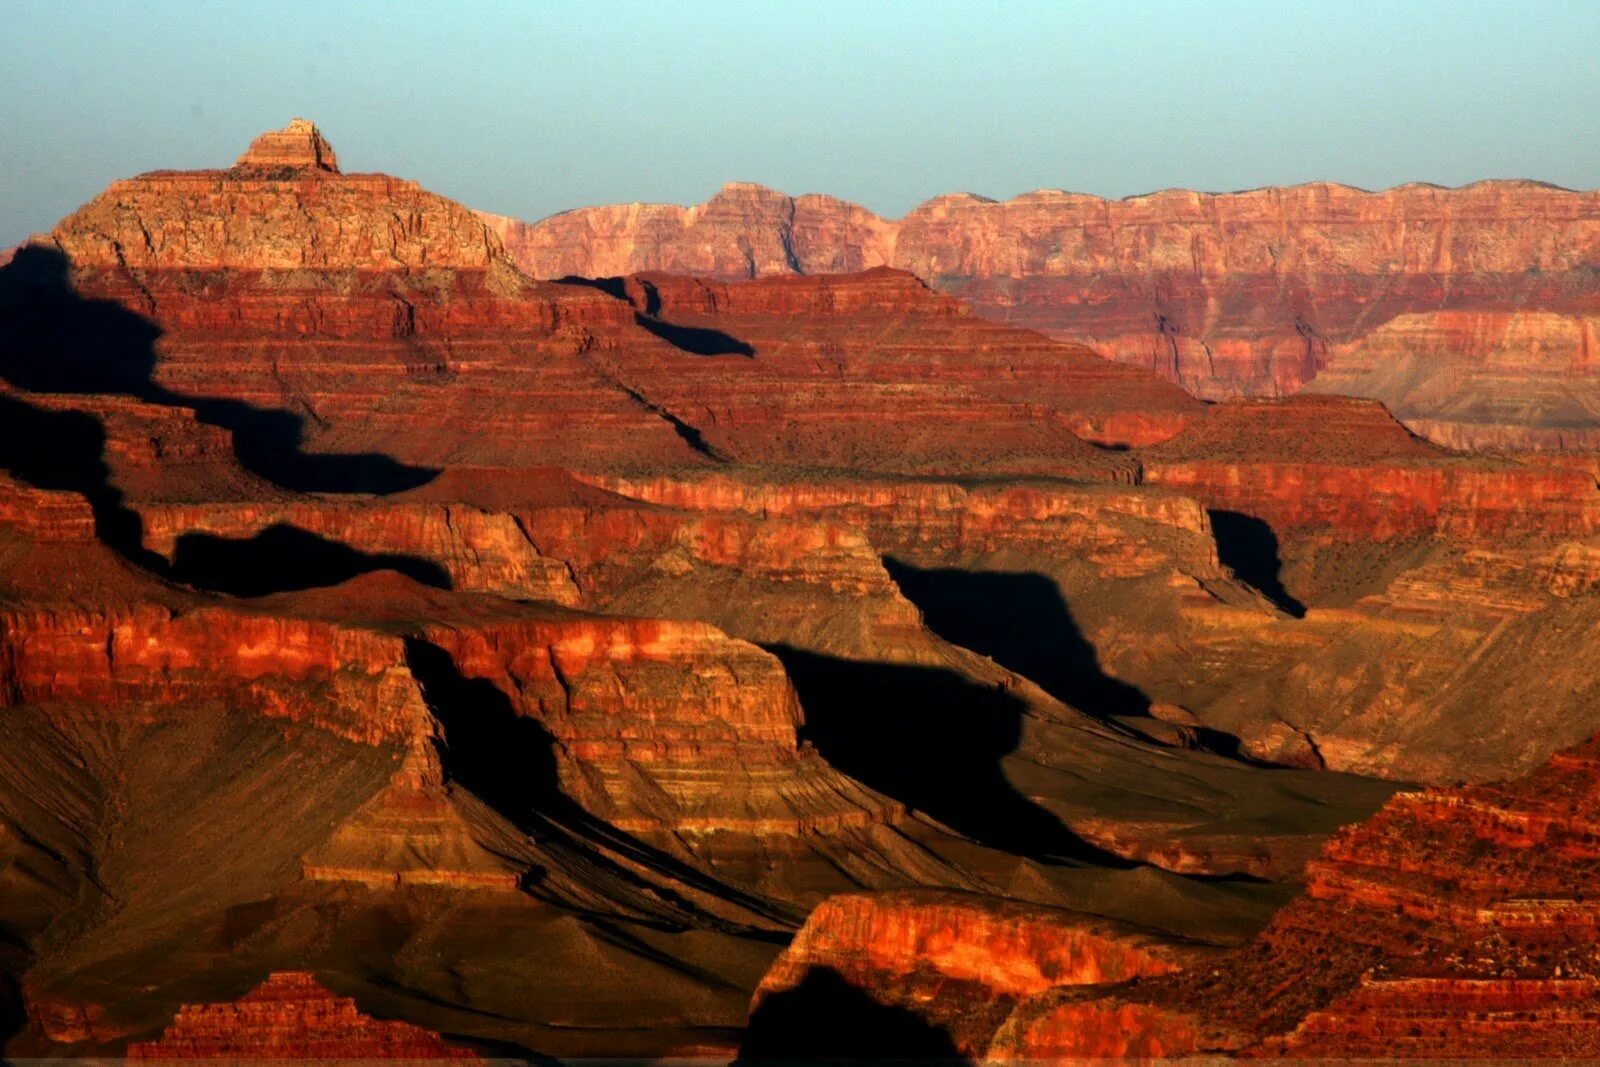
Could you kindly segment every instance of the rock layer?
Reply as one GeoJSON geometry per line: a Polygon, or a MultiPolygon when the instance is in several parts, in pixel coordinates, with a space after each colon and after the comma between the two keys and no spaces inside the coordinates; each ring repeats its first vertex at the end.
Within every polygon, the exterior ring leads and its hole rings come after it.
{"type": "Polygon", "coordinates": [[[282,167],[313,168],[337,174],[339,170],[336,156],[327,141],[313,123],[297,117],[281,130],[265,133],[256,138],[234,164],[236,168],[278,168],[282,167]]]}

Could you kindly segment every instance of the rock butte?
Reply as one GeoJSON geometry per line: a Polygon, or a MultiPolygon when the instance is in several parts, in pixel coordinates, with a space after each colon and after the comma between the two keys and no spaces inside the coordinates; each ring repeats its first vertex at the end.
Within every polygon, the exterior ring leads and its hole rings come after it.
{"type": "MultiPolygon", "coordinates": [[[[532,281],[480,216],[398,178],[343,173],[316,127],[301,121],[257,139],[230,170],[152,173],[117,183],[0,268],[0,979],[0,1038],[8,1055],[90,1055],[142,1048],[188,1003],[164,1041],[230,1051],[277,1039],[274,1011],[360,1019],[296,977],[228,1006],[266,972],[322,972],[369,1011],[493,1050],[566,1056],[705,1056],[792,1050],[820,1013],[937,1053],[1051,1048],[1058,1014],[1096,982],[1179,989],[1264,928],[1334,832],[1378,811],[1396,784],[1505,778],[1600,730],[1592,663],[1600,624],[1600,500],[1592,457],[1467,457],[1413,435],[1376,403],[1331,395],[1202,404],[1159,375],[979,314],[903,271],[843,256],[834,275],[724,280],[628,269],[611,278],[532,281]]],[[[1130,1031],[1176,1008],[1118,993],[1099,1032],[1144,1051],[1202,1046],[1212,1014],[1130,1031]]],[[[1280,923],[1343,892],[1328,866],[1361,831],[1342,831],[1280,923]]],[[[1488,835],[1509,886],[1536,876],[1529,852],[1488,835]]],[[[1480,825],[1458,805],[1431,802],[1440,835],[1480,825]]]]}
{"type": "Polygon", "coordinates": [[[402,1022],[376,1020],[360,1012],[352,999],[335,996],[307,972],[272,973],[265,981],[232,1004],[185,1005],[159,1040],[129,1045],[129,1060],[361,1060],[378,1059],[480,1061],[474,1053],[448,1044],[438,1035],[402,1022]]]}
{"type": "Polygon", "coordinates": [[[1594,344],[1600,292],[1590,268],[1600,254],[1600,195],[1524,181],[1486,181],[1456,189],[1414,183],[1377,193],[1326,183],[1218,194],[1172,190],[1118,200],[1044,190],[1001,202],[965,194],[936,197],[895,221],[826,195],[790,196],[749,183],[732,183],[702,206],[632,205],[576,209],[531,224],[485,215],[522,269],[537,277],[622,275],[655,270],[731,279],[771,275],[847,273],[882,265],[903,269],[970,303],[978,314],[1090,346],[1113,359],[1154,371],[1203,398],[1287,394],[1303,388],[1379,398],[1415,431],[1448,446],[1485,449],[1594,448],[1600,437],[1600,385],[1594,344]]]}

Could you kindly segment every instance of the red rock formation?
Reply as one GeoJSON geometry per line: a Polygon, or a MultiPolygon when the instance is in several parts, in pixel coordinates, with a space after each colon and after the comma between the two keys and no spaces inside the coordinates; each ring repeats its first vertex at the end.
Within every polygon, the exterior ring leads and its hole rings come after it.
{"type": "MultiPolygon", "coordinates": [[[[723,402],[709,376],[650,385],[651,396],[669,396],[672,410],[710,409],[714,429],[701,427],[711,441],[733,436],[746,424],[759,425],[786,408],[811,407],[807,420],[836,419],[871,408],[880,427],[885,418],[923,420],[922,435],[940,433],[962,439],[969,451],[1005,456],[1009,468],[1045,446],[1033,440],[1041,429],[1019,421],[1018,409],[1038,424],[1061,426],[1098,445],[1135,446],[1164,441],[1200,412],[1198,404],[1148,374],[1131,372],[1084,350],[970,316],[957,302],[933,293],[909,275],[880,268],[859,274],[832,278],[779,277],[734,286],[651,274],[627,280],[627,292],[635,306],[673,324],[724,331],[755,352],[750,365],[721,368],[733,386],[737,370],[755,371],[776,381],[739,383],[739,396],[723,402]],[[936,401],[928,410],[916,411],[924,393],[936,401]],[[798,316],[806,323],[803,333],[793,329],[798,316]],[[809,392],[809,404],[794,393],[809,392]]],[[[733,440],[734,454],[753,460],[767,459],[749,444],[733,440]]],[[[827,439],[812,431],[803,442],[811,452],[827,446],[827,439]]],[[[929,447],[913,436],[912,447],[929,447]]],[[[824,453],[816,465],[830,465],[824,453]]]]}
{"type": "Polygon", "coordinates": [[[313,123],[297,117],[281,130],[265,133],[256,138],[235,163],[235,168],[312,168],[337,174],[339,170],[336,157],[331,147],[313,123]]]}
{"type": "Polygon", "coordinates": [[[1377,403],[1339,398],[1300,397],[1285,401],[1238,401],[1218,405],[1182,437],[1141,453],[1145,481],[1194,496],[1211,508],[1240,512],[1267,522],[1279,535],[1313,531],[1342,539],[1383,540],[1432,533],[1480,541],[1514,537],[1582,537],[1600,529],[1600,500],[1593,479],[1581,473],[1498,460],[1465,460],[1411,435],[1377,403]]]}
{"type": "Polygon", "coordinates": [[[8,705],[59,702],[102,707],[141,722],[166,707],[208,701],[249,708],[257,714],[310,724],[367,744],[398,743],[412,736],[427,716],[404,668],[400,640],[369,631],[221,607],[180,612],[154,603],[123,611],[74,610],[42,604],[32,608],[6,610],[0,661],[0,689],[8,705]]]}
{"type": "MultiPolygon", "coordinates": [[[[1200,410],[1178,389],[1077,348],[975,318],[904,274],[880,269],[837,279],[773,279],[734,288],[648,276],[622,286],[620,301],[588,287],[531,282],[516,272],[493,233],[466,209],[400,180],[328,170],[321,136],[308,128],[268,135],[265,146],[228,171],[157,172],[119,183],[55,227],[49,242],[68,259],[78,296],[114,300],[149,320],[147,352],[127,352],[122,377],[99,388],[195,403],[204,418],[236,429],[241,457],[262,454],[300,488],[344,488],[313,483],[281,453],[296,444],[313,452],[378,453],[418,466],[693,466],[715,458],[949,474],[1039,472],[1109,480],[1130,478],[1128,461],[1086,444],[1139,445],[1166,439],[1200,410]],[[228,415],[223,399],[288,412],[302,427],[295,442],[263,438],[265,424],[228,415]],[[151,363],[149,381],[137,381],[140,359],[151,363]]],[[[47,336],[29,373],[45,381],[63,373],[46,355],[47,336]]]]}
{"type": "Polygon", "coordinates": [[[19,482],[8,476],[0,475],[0,524],[10,528],[29,540],[62,543],[92,544],[96,540],[94,515],[86,500],[78,494],[37,489],[19,482]]]}
{"type": "Polygon", "coordinates": [[[403,1022],[376,1019],[359,1011],[353,999],[335,996],[307,972],[277,972],[234,1003],[185,1005],[159,1040],[130,1044],[127,1057],[136,1061],[183,1060],[218,1060],[241,1062],[280,1060],[428,1060],[479,1061],[478,1054],[446,1042],[440,1035],[403,1022]]]}
{"type": "Polygon", "coordinates": [[[1600,856],[1600,740],[1556,756],[1530,777],[1499,785],[1397,795],[1376,817],[1339,833],[1309,870],[1308,894],[1279,913],[1253,944],[1192,972],[1138,983],[1109,999],[1057,997],[1024,1007],[1002,1030],[992,1056],[1098,1055],[1115,1048],[1158,1050],[1165,1055],[1222,1049],[1285,1057],[1531,1058],[1594,1055],[1600,1006],[1600,922],[1585,889],[1588,873],[1600,856]]]}
{"type": "Polygon", "coordinates": [[[682,509],[840,522],[864,530],[878,550],[929,563],[1011,552],[1058,553],[1093,563],[1102,578],[1132,578],[1161,573],[1171,564],[1175,546],[1161,544],[1166,537],[1184,546],[1184,563],[1209,576],[1220,576],[1204,510],[1191,499],[1157,491],[1045,481],[979,484],[858,478],[768,480],[743,472],[652,477],[604,476],[594,481],[626,496],[682,509]]]}
{"type": "MultiPolygon", "coordinates": [[[[1563,405],[1547,390],[1556,384],[1538,368],[1540,347],[1561,347],[1571,331],[1561,323],[1524,318],[1498,374],[1459,379],[1506,339],[1505,314],[1532,309],[1560,316],[1594,314],[1597,292],[1584,270],[1600,242],[1596,195],[1525,182],[1484,182],[1454,190],[1413,184],[1374,194],[1326,183],[1219,195],[1168,191],[1116,201],[1046,190],[999,202],[963,194],[932,199],[895,223],[826,196],[790,198],[762,188],[735,184],[697,208],[650,205],[580,209],[531,224],[490,218],[521,267],[537,277],[617,275],[652,270],[726,278],[847,271],[882,264],[905,269],[971,304],[978,313],[1090,346],[1114,359],[1156,371],[1204,398],[1291,393],[1328,369],[1330,391],[1359,391],[1403,411],[1409,424],[1447,443],[1523,447],[1584,439],[1596,408],[1593,398],[1563,405]],[[1418,356],[1390,352],[1403,323],[1439,312],[1454,317],[1450,335],[1436,332],[1418,356]],[[1407,367],[1416,357],[1442,368],[1433,387],[1418,389],[1407,367]],[[1541,399],[1542,410],[1496,400],[1512,394],[1541,399]]],[[[1591,372],[1581,360],[1569,372],[1569,386],[1588,398],[1591,372]]]]}
{"type": "Polygon", "coordinates": [[[996,1026],[1019,1001],[1056,986],[1122,982],[1138,976],[1164,974],[1204,954],[1198,946],[1179,945],[1124,924],[1055,909],[1027,906],[974,895],[931,891],[835,896],[818,906],[763,980],[752,1001],[752,1018],[759,1020],[764,1004],[803,987],[814,971],[829,971],[882,1004],[910,1010],[950,1034],[962,1055],[977,1055],[986,1048],[996,1026]]]}
{"type": "MultiPolygon", "coordinates": [[[[34,249],[0,280],[0,313],[24,340],[0,350],[6,411],[81,430],[57,467],[1,437],[21,479],[0,482],[0,886],[26,903],[28,941],[76,907],[34,972],[35,1029],[97,1049],[152,1026],[153,991],[195,982],[201,962],[290,959],[321,945],[375,983],[395,981],[478,1032],[545,1048],[653,1052],[726,1040],[742,998],[806,907],[838,889],[929,885],[1136,914],[1153,901],[1171,929],[1248,933],[1279,889],[1179,880],[1162,871],[1292,877],[1332,827],[1373,809],[1388,787],[1153,746],[1151,736],[1213,751],[1217,705],[1256,709],[1245,751],[1278,757],[1260,717],[1283,699],[1364,724],[1400,705],[1398,737],[1293,733],[1317,765],[1398,767],[1458,722],[1473,723],[1480,768],[1493,715],[1409,715],[1451,655],[1483,646],[1546,667],[1562,641],[1530,636],[1543,622],[1576,633],[1593,578],[1590,470],[1459,459],[1412,438],[1373,406],[1317,399],[1205,409],[1152,374],[975,315],[904,273],[846,255],[829,261],[858,273],[723,283],[647,273],[588,285],[532,282],[516,271],[493,233],[463,208],[393,178],[342,174],[312,128],[264,136],[231,170],[157,173],[119,184],[56,228],[57,258],[34,249]],[[1207,507],[1256,513],[1306,543],[1388,547],[1428,536],[1442,548],[1559,530],[1571,548],[1508,546],[1452,617],[1420,573],[1344,617],[1287,618],[1222,565],[1207,507]],[[1017,582],[1049,610],[1038,679],[997,649],[943,639],[891,577],[884,556],[908,590],[917,578],[1002,577],[983,611],[1021,606],[1017,582]],[[1089,706],[1094,687],[1129,690],[1122,662],[1142,663],[1177,712],[1089,706]],[[1400,691],[1337,680],[1416,667],[1400,691]],[[362,470],[415,464],[387,497],[350,492],[396,486],[362,470]],[[1097,848],[1151,867],[1096,870],[1097,848]],[[231,827],[275,820],[245,841],[231,827]]],[[[907,1004],[944,989],[975,1053],[1011,1004],[1059,980],[1130,973],[1161,954],[1134,937],[1032,909],[941,898],[859,916],[801,946],[889,987],[907,1004]]],[[[748,268],[837,239],[823,202],[775,248],[751,246],[748,268]]],[[[1561,712],[1523,732],[1515,760],[1585,719],[1561,712]]],[[[723,221],[771,207],[746,189],[723,221]]]]}
{"type": "MultiPolygon", "coordinates": [[[[584,358],[597,330],[632,331],[630,310],[597,292],[528,282],[509,264],[492,234],[464,207],[389,176],[343,174],[308,163],[304,166],[247,164],[226,171],[158,172],[118,183],[57,226],[49,241],[70,263],[75,299],[113,299],[160,329],[101,310],[94,345],[116,349],[124,366],[104,385],[78,378],[68,388],[131,392],[144,399],[210,398],[208,421],[246,425],[214,402],[220,398],[288,412],[287,425],[308,424],[297,440],[243,439],[241,453],[264,452],[269,460],[298,443],[316,451],[380,451],[408,461],[560,462],[610,452],[650,461],[694,462],[699,458],[662,417],[628,395],[584,358]],[[353,422],[360,441],[343,445],[338,432],[353,422]]],[[[64,325],[40,334],[37,353],[20,352],[23,371],[52,382],[48,352],[83,314],[69,295],[50,289],[64,325]]],[[[664,344],[637,330],[642,343],[664,344]]]]}

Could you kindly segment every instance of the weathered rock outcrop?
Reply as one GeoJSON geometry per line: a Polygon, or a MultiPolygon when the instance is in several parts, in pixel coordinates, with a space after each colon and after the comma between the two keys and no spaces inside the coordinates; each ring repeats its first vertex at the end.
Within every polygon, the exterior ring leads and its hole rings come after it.
{"type": "Polygon", "coordinates": [[[834,521],[863,530],[879,551],[916,562],[952,561],[984,555],[1057,553],[1090,563],[1104,578],[1137,577],[1159,573],[1177,556],[1206,577],[1220,577],[1205,510],[1192,499],[1169,493],[1116,486],[1095,486],[1043,479],[971,483],[863,478],[767,478],[752,470],[650,477],[602,476],[593,480],[625,496],[692,511],[740,513],[793,520],[834,521]]]}
{"type": "Polygon", "coordinates": [[[1250,946],[1182,974],[1142,981],[1108,999],[1056,994],[1024,1008],[1003,1028],[990,1053],[1000,1058],[1115,1054],[1115,1050],[1165,1055],[1224,1050],[1285,1057],[1532,1058],[1596,1055],[1594,1020],[1600,1016],[1600,926],[1585,884],[1595,861],[1600,748],[1592,741],[1556,756],[1530,777],[1499,785],[1400,794],[1374,817],[1337,835],[1311,870],[1307,895],[1281,911],[1250,946]]]}
{"type": "Polygon", "coordinates": [[[314,168],[337,174],[339,170],[336,156],[328,142],[314,124],[305,119],[295,118],[282,130],[267,132],[257,137],[235,163],[235,168],[314,168]]]}
{"type": "Polygon", "coordinates": [[[352,998],[335,996],[307,972],[278,972],[233,1003],[186,1005],[158,1040],[131,1044],[126,1055],[132,1061],[198,1060],[257,1061],[292,1060],[442,1060],[477,1063],[481,1058],[470,1050],[450,1044],[437,1034],[404,1022],[376,1019],[361,1012],[352,998]]]}
{"type": "Polygon", "coordinates": [[[1289,393],[1326,373],[1319,390],[1358,393],[1388,402],[1412,427],[1444,443],[1484,447],[1588,446],[1596,420],[1589,360],[1561,355],[1600,299],[1590,268],[1600,248],[1600,205],[1594,192],[1574,192],[1532,182],[1496,181],[1449,189],[1415,183],[1376,193],[1326,183],[1217,195],[1171,190],[1117,201],[1045,190],[1001,202],[964,194],[934,198],[896,222],[826,196],[789,197],[757,186],[734,184],[697,208],[643,205],[579,209],[530,224],[488,217],[522,268],[537,277],[618,275],[650,270],[728,278],[851,271],[882,264],[908,270],[987,316],[1087,345],[1114,359],[1152,370],[1205,398],[1289,393]],[[1411,337],[1403,353],[1393,347],[1402,333],[1411,337]],[[1421,336],[1415,323],[1439,323],[1421,336]]]}
{"type": "MultiPolygon", "coordinates": [[[[835,896],[818,906],[763,980],[753,999],[747,1051],[773,1051],[805,1045],[805,1034],[779,1032],[782,1027],[806,1019],[805,1007],[825,1012],[827,1001],[812,990],[819,984],[842,982],[884,1009],[908,1011],[934,1030],[945,1032],[962,1056],[981,1055],[1001,1021],[1023,1000],[1053,987],[1124,982],[1138,976],[1164,974],[1206,955],[1201,946],[1179,944],[1125,924],[1060,910],[1027,906],[968,894],[925,891],[835,896]]],[[[857,1054],[872,1039],[867,1034],[839,1034],[834,1054],[857,1054]]]]}
{"type": "Polygon", "coordinates": [[[1281,401],[1249,400],[1220,403],[1181,437],[1140,453],[1145,481],[1192,495],[1212,509],[1241,513],[1266,523],[1280,536],[1310,533],[1341,539],[1383,540],[1435,534],[1473,541],[1492,541],[1509,537],[1585,537],[1600,530],[1600,493],[1591,477],[1581,471],[1454,455],[1411,434],[1377,403],[1338,397],[1299,397],[1281,401]]]}

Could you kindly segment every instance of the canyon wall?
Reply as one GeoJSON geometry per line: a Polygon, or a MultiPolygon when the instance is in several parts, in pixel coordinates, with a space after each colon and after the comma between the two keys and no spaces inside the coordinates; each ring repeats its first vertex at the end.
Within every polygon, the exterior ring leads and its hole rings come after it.
{"type": "Polygon", "coordinates": [[[652,270],[723,278],[847,272],[878,265],[896,266],[969,303],[978,314],[1084,344],[1118,361],[1152,370],[1204,398],[1291,393],[1318,379],[1317,389],[1382,399],[1418,431],[1447,444],[1489,448],[1589,447],[1600,405],[1584,324],[1600,305],[1593,267],[1600,255],[1600,203],[1595,194],[1522,181],[1490,181],[1453,189],[1415,183],[1376,193],[1325,183],[1224,194],[1166,191],[1118,200],[1044,190],[1001,202],[967,194],[937,197],[894,221],[826,196],[795,197],[737,182],[699,206],[640,205],[577,209],[532,224],[485,215],[519,265],[535,277],[612,276],[652,270]]]}
{"type": "MultiPolygon", "coordinates": [[[[1439,781],[1519,770],[1594,728],[1583,650],[1600,611],[1592,463],[1461,456],[1415,437],[1376,404],[1332,396],[1200,402],[1158,374],[981,314],[877,254],[826,254],[830,241],[912,248],[905,230],[816,197],[703,278],[618,270],[619,277],[533,281],[513,262],[517,236],[407,181],[345,173],[315,127],[299,122],[261,137],[230,169],[153,173],[118,183],[0,268],[0,856],[0,942],[31,1019],[6,1052],[93,1054],[157,1032],[181,1003],[228,1000],[269,971],[342,974],[366,1011],[549,1055],[732,1054],[748,996],[808,910],[826,900],[761,997],[767,1017],[822,990],[915,1027],[942,990],[961,1051],[978,1055],[1007,1022],[1095,981],[1154,974],[1258,931],[1331,833],[1373,812],[1397,787],[1338,769],[1439,781]],[[873,1009],[852,983],[893,988],[873,1009]]],[[[1182,270],[1178,233],[1122,218],[1131,260],[1182,270]]],[[[694,222],[723,232],[789,208],[749,187],[694,222]]],[[[1226,223],[1263,240],[1277,193],[1220,206],[1157,196],[1162,212],[1264,211],[1226,223]]],[[[1261,265],[1204,249],[1195,285],[1221,286],[1261,265]]],[[[648,226],[672,247],[672,211],[619,212],[616,232],[648,226]]],[[[1317,255],[1367,255],[1360,218],[1317,255]]],[[[983,205],[952,200],[924,221],[940,227],[983,205]]],[[[1559,241],[1538,253],[1552,274],[1571,270],[1559,241]]],[[[1362,211],[1329,192],[1330,218],[1362,211]]]]}

